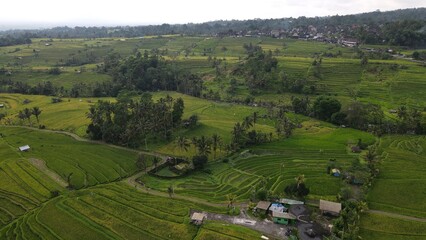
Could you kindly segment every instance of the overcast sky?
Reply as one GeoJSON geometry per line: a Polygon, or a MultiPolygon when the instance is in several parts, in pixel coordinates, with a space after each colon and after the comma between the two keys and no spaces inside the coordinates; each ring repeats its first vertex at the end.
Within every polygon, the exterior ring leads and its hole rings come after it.
{"type": "Polygon", "coordinates": [[[119,0],[115,1],[101,0],[2,0],[0,16],[0,27],[10,26],[17,27],[35,27],[68,26],[131,25],[139,25],[169,23],[196,23],[215,20],[220,20],[264,18],[281,18],[285,17],[341,15],[374,11],[378,9],[382,11],[418,7],[426,7],[426,0],[255,0],[159,0],[119,0]]]}

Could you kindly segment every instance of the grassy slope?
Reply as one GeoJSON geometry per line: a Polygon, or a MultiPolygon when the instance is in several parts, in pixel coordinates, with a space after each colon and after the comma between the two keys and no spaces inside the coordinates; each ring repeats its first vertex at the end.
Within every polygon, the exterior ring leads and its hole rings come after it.
{"type": "Polygon", "coordinates": [[[8,143],[15,149],[23,145],[30,145],[32,151],[22,153],[23,158],[36,158],[44,160],[49,168],[55,171],[65,180],[72,172],[71,183],[77,188],[113,181],[123,177],[128,176],[136,171],[136,153],[97,144],[93,144],[77,141],[68,136],[52,133],[41,132],[36,130],[32,130],[19,128],[6,128],[2,127],[0,129],[8,143]]]}

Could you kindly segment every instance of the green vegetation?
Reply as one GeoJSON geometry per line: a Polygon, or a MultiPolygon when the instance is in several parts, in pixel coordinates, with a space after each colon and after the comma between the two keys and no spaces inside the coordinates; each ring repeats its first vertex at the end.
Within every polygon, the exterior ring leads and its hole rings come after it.
{"type": "Polygon", "coordinates": [[[113,181],[133,174],[136,170],[136,153],[125,150],[108,147],[97,144],[93,144],[77,141],[68,136],[52,133],[22,128],[9,128],[1,127],[0,129],[4,137],[2,138],[14,149],[18,149],[19,146],[26,145],[30,145],[32,151],[21,153],[23,158],[34,158],[44,160],[47,166],[59,174],[63,179],[67,180],[70,187],[80,189],[80,188],[102,183],[113,181]]]}
{"type": "Polygon", "coordinates": [[[426,193],[420,190],[426,182],[426,177],[422,173],[426,167],[425,161],[426,157],[424,150],[426,147],[426,139],[422,136],[386,136],[381,139],[379,149],[381,155],[381,159],[380,173],[371,190],[368,197],[370,209],[380,210],[412,216],[426,218],[426,208],[425,202],[420,199],[426,199],[426,193]],[[411,201],[414,199],[419,199],[419,201],[411,201]]]}
{"type": "Polygon", "coordinates": [[[261,235],[257,232],[253,230],[242,227],[237,225],[231,225],[213,221],[209,221],[202,226],[195,238],[197,240],[201,239],[205,240],[212,239],[210,240],[224,239],[222,240],[229,239],[259,239],[261,235]]]}
{"type": "Polygon", "coordinates": [[[400,219],[398,218],[389,217],[377,214],[370,213],[362,215],[361,228],[361,236],[365,239],[375,239],[380,240],[389,239],[404,240],[413,239],[415,240],[420,239],[424,239],[426,236],[426,230],[425,232],[426,223],[400,219]]]}
{"type": "MultiPolygon", "coordinates": [[[[189,209],[227,213],[226,203],[245,202],[272,197],[299,197],[309,201],[320,199],[367,202],[370,209],[426,219],[424,184],[426,139],[420,135],[384,135],[389,134],[421,134],[425,132],[426,87],[424,63],[394,58],[378,46],[343,47],[337,44],[265,37],[194,37],[173,35],[160,37],[87,39],[35,39],[24,45],[0,47],[0,92],[0,110],[0,123],[8,126],[0,126],[0,179],[0,235],[9,239],[60,238],[80,239],[87,236],[94,239],[257,239],[260,233],[241,227],[210,221],[199,228],[189,224],[189,209]],[[126,178],[138,172],[148,172],[161,161],[157,158],[140,153],[137,149],[157,152],[182,158],[181,174],[167,166],[138,176],[137,185],[129,186],[126,178]],[[62,182],[58,181],[28,159],[38,159],[45,162],[48,170],[58,175],[62,182]],[[351,175],[345,180],[330,175],[331,167],[351,175]],[[67,131],[82,137],[79,141],[51,130],[67,131]],[[116,147],[90,142],[87,137],[120,145],[116,147]],[[142,91],[152,91],[152,100],[141,99],[142,91]],[[138,192],[138,188],[156,193],[170,198],[160,197],[138,192]],[[17,147],[29,144],[30,152],[18,152],[17,147]],[[380,49],[373,53],[363,47],[380,49]],[[45,95],[22,95],[14,92],[45,95]],[[197,204],[198,199],[208,205],[197,204]],[[136,148],[130,150],[120,146],[136,148]]],[[[360,224],[360,234],[366,239],[420,239],[425,237],[424,223],[372,213],[363,213],[360,224]]],[[[335,229],[346,228],[350,225],[345,219],[358,223],[356,216],[365,209],[354,203],[355,215],[349,207],[335,229]]],[[[406,51],[421,61],[423,52],[406,51]]],[[[358,229],[344,233],[357,234],[358,229]]]]}
{"type": "MultiPolygon", "coordinates": [[[[104,185],[75,192],[71,192],[47,202],[44,206],[20,218],[12,224],[1,230],[2,235],[8,238],[18,238],[34,236],[39,236],[43,239],[59,238],[76,239],[88,238],[103,239],[192,239],[197,235],[198,227],[189,224],[189,212],[190,208],[223,213],[222,209],[207,207],[199,204],[148,195],[137,192],[124,184],[118,183],[104,185]]],[[[239,236],[245,232],[242,227],[233,227],[228,230],[230,236],[239,236]]],[[[207,224],[207,229],[217,230],[217,224],[207,224]]],[[[244,234],[251,237],[255,235],[254,230],[244,234]]]]}
{"type": "Polygon", "coordinates": [[[141,181],[151,188],[165,192],[170,184],[173,184],[175,193],[196,197],[215,202],[225,202],[227,193],[236,193],[238,201],[245,201],[253,196],[258,184],[263,185],[275,195],[280,196],[284,194],[284,186],[294,182],[294,178],[301,174],[306,174],[307,184],[311,191],[309,197],[318,198],[334,199],[342,186],[342,181],[327,174],[327,165],[330,158],[335,158],[344,168],[348,168],[354,159],[358,158],[358,154],[352,154],[349,147],[361,138],[365,143],[370,144],[374,142],[374,137],[369,134],[360,131],[349,129],[337,128],[330,125],[316,121],[307,121],[302,124],[302,128],[296,129],[293,136],[288,139],[276,141],[251,148],[251,153],[246,152],[234,155],[228,162],[212,162],[205,166],[212,173],[198,172],[184,178],[166,180],[147,175],[142,177],[141,181]]]}

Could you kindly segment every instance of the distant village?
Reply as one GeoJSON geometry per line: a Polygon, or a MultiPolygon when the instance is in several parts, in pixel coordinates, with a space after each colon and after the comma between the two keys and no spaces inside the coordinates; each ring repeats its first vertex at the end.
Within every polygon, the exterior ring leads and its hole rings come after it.
{"type": "Polygon", "coordinates": [[[359,40],[352,37],[349,37],[353,32],[362,27],[364,29],[373,34],[378,34],[380,30],[380,26],[376,28],[366,25],[360,26],[355,24],[349,27],[337,26],[324,26],[320,28],[310,25],[306,27],[296,27],[289,29],[260,30],[256,30],[240,31],[237,32],[233,31],[229,31],[225,33],[221,33],[214,35],[217,36],[248,37],[253,37],[268,36],[281,39],[288,38],[303,40],[311,40],[328,43],[337,44],[348,47],[354,47],[360,44],[359,40]]]}

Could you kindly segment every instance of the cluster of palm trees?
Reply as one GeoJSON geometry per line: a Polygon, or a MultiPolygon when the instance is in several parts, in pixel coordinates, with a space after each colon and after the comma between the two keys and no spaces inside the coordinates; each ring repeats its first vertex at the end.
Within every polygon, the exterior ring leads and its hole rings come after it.
{"type": "Polygon", "coordinates": [[[39,124],[39,117],[42,111],[39,107],[33,107],[32,109],[26,108],[23,110],[19,111],[17,116],[21,121],[25,121],[23,120],[27,119],[30,126],[32,127],[31,116],[33,116],[34,115],[37,121],[37,124],[39,124]]]}
{"type": "Polygon", "coordinates": [[[182,152],[183,151],[187,152],[192,144],[194,148],[195,148],[198,156],[207,156],[211,154],[213,151],[214,157],[215,160],[217,151],[222,149],[223,142],[221,137],[217,134],[214,134],[210,137],[205,137],[204,135],[200,137],[194,137],[190,139],[189,139],[184,136],[178,136],[176,140],[176,144],[179,148],[182,152]]]}
{"type": "Polygon", "coordinates": [[[234,126],[232,132],[231,131],[232,140],[231,144],[227,148],[233,151],[238,150],[238,149],[247,145],[251,145],[263,143],[272,141],[273,133],[263,133],[259,131],[256,131],[256,125],[258,118],[258,113],[253,111],[253,114],[244,118],[242,122],[237,122],[234,126]]]}

